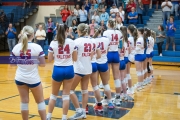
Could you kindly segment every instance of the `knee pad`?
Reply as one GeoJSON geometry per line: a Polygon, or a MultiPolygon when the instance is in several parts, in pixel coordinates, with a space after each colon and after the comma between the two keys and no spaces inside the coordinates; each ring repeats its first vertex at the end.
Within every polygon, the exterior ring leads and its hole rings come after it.
{"type": "Polygon", "coordinates": [[[97,86],[93,87],[93,91],[99,90],[99,88],[100,87],[97,86]]]}
{"type": "Polygon", "coordinates": [[[68,100],[70,99],[69,95],[62,95],[62,99],[63,101],[68,100]]]}
{"type": "Polygon", "coordinates": [[[142,74],[142,72],[141,71],[137,71],[137,76],[141,76],[142,74]]]}
{"type": "Polygon", "coordinates": [[[81,93],[83,94],[87,94],[88,92],[88,90],[82,90],[81,93]]]}
{"type": "Polygon", "coordinates": [[[70,90],[70,94],[74,94],[74,90],[70,90]]]}
{"type": "Polygon", "coordinates": [[[129,81],[131,79],[131,75],[130,74],[126,74],[126,75],[129,81]]]}
{"type": "Polygon", "coordinates": [[[104,85],[104,90],[106,91],[110,91],[110,87],[108,83],[107,85],[104,85]]]}
{"type": "Polygon", "coordinates": [[[28,105],[28,103],[21,103],[21,108],[22,112],[24,110],[29,110],[28,105]]]}
{"type": "Polygon", "coordinates": [[[57,101],[55,100],[57,100],[57,96],[56,96],[52,94],[51,93],[50,99],[57,101]]]}
{"type": "Polygon", "coordinates": [[[118,78],[117,80],[114,80],[115,87],[117,88],[121,87],[121,82],[118,78]]]}
{"type": "Polygon", "coordinates": [[[38,106],[38,110],[45,110],[46,108],[44,100],[43,102],[39,103],[38,106]]]}

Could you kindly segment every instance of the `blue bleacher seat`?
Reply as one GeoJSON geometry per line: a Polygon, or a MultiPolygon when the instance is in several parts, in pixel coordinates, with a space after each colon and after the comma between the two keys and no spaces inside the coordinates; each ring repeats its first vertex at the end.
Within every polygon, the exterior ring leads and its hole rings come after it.
{"type": "MultiPolygon", "coordinates": [[[[176,45],[176,51],[180,51],[180,45],[176,45]]],[[[172,45],[169,45],[169,49],[168,50],[172,51],[173,50],[172,45]]],[[[157,48],[157,44],[154,45],[154,50],[155,50],[159,49],[157,48]]],[[[163,44],[162,49],[165,50],[165,46],[167,45],[163,44]]]]}
{"type": "Polygon", "coordinates": [[[180,62],[180,58],[179,57],[175,57],[163,56],[164,57],[160,56],[154,56],[153,59],[153,61],[164,62],[172,62],[176,63],[180,62]]]}
{"type": "MultiPolygon", "coordinates": [[[[163,51],[162,54],[164,56],[179,57],[180,57],[180,51],[174,51],[176,52],[172,51],[163,51]]],[[[154,50],[154,55],[157,56],[158,56],[158,51],[156,50],[154,50]]]]}

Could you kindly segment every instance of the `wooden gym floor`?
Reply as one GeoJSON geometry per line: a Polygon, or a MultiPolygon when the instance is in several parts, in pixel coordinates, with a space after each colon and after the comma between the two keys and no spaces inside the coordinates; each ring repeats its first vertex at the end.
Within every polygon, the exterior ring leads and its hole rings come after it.
{"type": "MultiPolygon", "coordinates": [[[[94,102],[91,85],[89,85],[89,96],[90,94],[89,101],[89,115],[87,116],[87,120],[92,120],[90,119],[96,120],[100,119],[107,120],[111,119],[132,120],[180,120],[180,67],[176,66],[166,66],[154,65],[154,75],[155,77],[152,84],[148,85],[145,89],[140,92],[136,92],[132,98],[134,98],[134,101],[127,102],[123,102],[121,107],[117,108],[113,111],[108,111],[106,108],[103,114],[97,114],[93,112],[92,106],[94,102]],[[94,115],[100,115],[98,117],[94,115]]],[[[20,98],[16,86],[14,82],[14,77],[16,69],[15,67],[11,67],[7,65],[0,64],[0,120],[21,120],[20,107],[20,98]]],[[[46,104],[51,93],[51,79],[52,67],[53,67],[52,63],[47,63],[46,68],[39,68],[39,73],[43,84],[45,100],[46,104]]],[[[30,120],[40,120],[37,110],[37,106],[35,102],[31,93],[30,92],[29,117],[30,120]]],[[[61,103],[61,97],[58,97],[57,103],[53,113],[53,116],[52,120],[56,120],[61,118],[62,114],[61,103]]],[[[133,83],[137,82],[136,70],[132,66],[131,73],[133,83]]],[[[114,90],[114,85],[111,73],[110,85],[113,92],[114,90]]],[[[73,107],[74,106],[70,106],[70,110],[68,116],[74,115],[73,107]]],[[[8,53],[0,53],[0,56],[8,55],[8,53]]],[[[77,89],[77,95],[80,91],[79,87],[77,89]]],[[[79,93],[78,97],[81,98],[81,96],[79,93]]]]}

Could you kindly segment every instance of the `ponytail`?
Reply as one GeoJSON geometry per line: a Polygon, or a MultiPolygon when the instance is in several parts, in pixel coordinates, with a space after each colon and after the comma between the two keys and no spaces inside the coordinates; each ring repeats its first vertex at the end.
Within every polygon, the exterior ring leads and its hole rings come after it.
{"type": "Polygon", "coordinates": [[[115,23],[111,18],[108,22],[111,28],[114,28],[115,27],[115,23]]]}
{"type": "Polygon", "coordinates": [[[122,26],[120,29],[122,33],[123,37],[123,44],[124,42],[128,43],[128,39],[127,28],[126,26],[122,26]]]}
{"type": "Polygon", "coordinates": [[[128,29],[131,35],[132,35],[134,39],[134,43],[136,46],[136,42],[138,38],[138,35],[137,28],[132,24],[128,26],[128,29]]]}
{"type": "Polygon", "coordinates": [[[59,45],[63,46],[65,42],[66,35],[67,25],[63,24],[59,25],[58,25],[57,29],[58,27],[57,34],[57,40],[59,45]]]}
{"type": "Polygon", "coordinates": [[[102,28],[98,26],[97,27],[96,29],[95,27],[95,33],[93,37],[93,38],[97,38],[100,33],[101,35],[102,29],[102,28]]]}
{"type": "Polygon", "coordinates": [[[83,36],[87,35],[88,31],[88,25],[87,25],[83,23],[82,23],[78,25],[78,30],[79,30],[81,34],[79,36],[83,37],[83,36]]]}
{"type": "Polygon", "coordinates": [[[21,36],[22,42],[22,51],[25,55],[26,54],[28,45],[28,38],[27,34],[23,33],[22,38],[21,36]]]}

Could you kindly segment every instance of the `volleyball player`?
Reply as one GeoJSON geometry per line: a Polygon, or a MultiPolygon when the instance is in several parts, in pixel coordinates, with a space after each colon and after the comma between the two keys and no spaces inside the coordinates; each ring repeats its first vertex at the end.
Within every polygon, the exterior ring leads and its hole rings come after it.
{"type": "MultiPolygon", "coordinates": [[[[108,30],[104,31],[103,36],[105,36],[109,39],[110,43],[109,50],[107,55],[108,59],[109,68],[110,70],[110,64],[112,68],[113,77],[116,90],[116,97],[117,99],[115,100],[121,101],[120,98],[121,88],[120,88],[121,86],[119,78],[119,60],[118,47],[119,41],[122,37],[122,33],[118,30],[116,30],[114,29],[115,25],[115,23],[111,18],[108,22],[108,30]]],[[[106,95],[103,100],[103,104],[107,104],[106,95]]]]}
{"type": "Polygon", "coordinates": [[[134,86],[138,89],[136,90],[140,90],[143,89],[143,83],[144,75],[143,73],[144,69],[143,65],[144,67],[144,62],[146,58],[146,55],[144,53],[146,46],[146,41],[144,37],[144,30],[143,28],[139,28],[138,31],[138,38],[136,42],[135,52],[136,50],[135,57],[135,62],[136,70],[138,78],[138,82],[136,86],[134,86]]]}
{"type": "Polygon", "coordinates": [[[111,90],[109,84],[110,74],[108,69],[107,56],[107,50],[108,52],[110,42],[108,38],[106,37],[101,37],[101,35],[103,31],[101,27],[99,26],[95,26],[95,35],[92,37],[94,37],[96,42],[100,45],[101,54],[101,58],[97,59],[97,68],[101,78],[104,88],[104,90],[106,97],[107,102],[106,103],[108,104],[105,104],[109,106],[107,107],[111,109],[114,108],[114,106],[111,99],[111,90]]]}
{"type": "Polygon", "coordinates": [[[131,62],[134,62],[135,56],[135,45],[138,35],[137,30],[135,26],[131,24],[131,25],[128,26],[127,31],[129,35],[128,39],[129,47],[129,51],[128,60],[131,61],[127,63],[127,72],[126,76],[128,80],[128,87],[127,94],[134,94],[134,90],[132,86],[132,81],[130,73],[131,62]]]}
{"type": "Polygon", "coordinates": [[[29,100],[29,90],[31,90],[38,107],[38,111],[41,118],[41,120],[46,120],[46,108],[43,95],[43,90],[38,71],[38,64],[36,64],[31,60],[39,59],[40,63],[39,66],[41,67],[45,67],[45,59],[44,57],[45,55],[42,48],[37,44],[30,42],[33,40],[34,36],[34,29],[30,26],[25,26],[24,28],[23,26],[22,34],[21,38],[22,42],[18,44],[13,48],[12,53],[13,56],[20,57],[25,60],[31,61],[31,64],[17,64],[17,68],[15,78],[15,82],[17,86],[20,95],[21,101],[21,109],[22,119],[24,120],[28,120],[29,118],[29,106],[28,108],[29,100]]]}
{"type": "Polygon", "coordinates": [[[57,35],[55,39],[50,44],[48,56],[48,60],[50,63],[53,59],[54,61],[54,66],[52,76],[52,93],[50,97],[48,110],[47,119],[47,120],[51,120],[52,113],[54,108],[55,104],[61,85],[63,84],[63,91],[62,95],[63,107],[63,111],[62,120],[67,120],[67,114],[69,107],[69,99],[70,91],[73,80],[74,74],[73,61],[76,61],[77,59],[77,49],[73,40],[66,38],[67,34],[67,25],[62,24],[57,26],[57,35]]]}
{"type": "Polygon", "coordinates": [[[71,94],[70,97],[73,104],[76,109],[76,111],[75,115],[72,116],[71,119],[75,119],[86,118],[86,108],[88,100],[88,86],[90,75],[92,72],[92,66],[91,61],[93,54],[93,43],[91,38],[87,37],[88,27],[86,24],[82,23],[83,24],[79,24],[77,30],[80,37],[75,40],[75,45],[78,49],[77,51],[78,57],[77,61],[74,64],[74,70],[75,74],[71,89],[70,94],[71,94]],[[82,97],[82,110],[80,107],[79,102],[77,97],[74,93],[75,88],[77,87],[79,83],[81,83],[82,97]]]}

